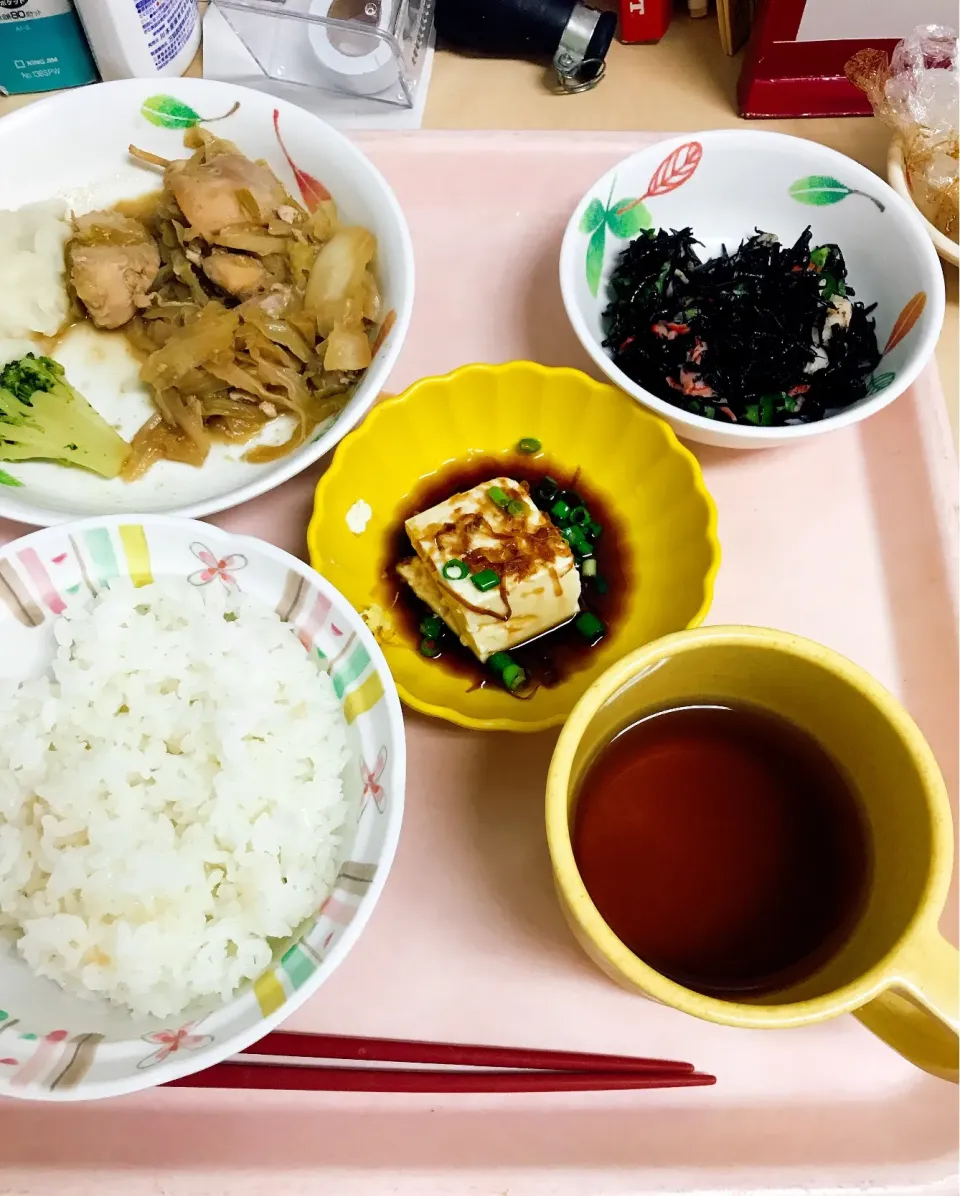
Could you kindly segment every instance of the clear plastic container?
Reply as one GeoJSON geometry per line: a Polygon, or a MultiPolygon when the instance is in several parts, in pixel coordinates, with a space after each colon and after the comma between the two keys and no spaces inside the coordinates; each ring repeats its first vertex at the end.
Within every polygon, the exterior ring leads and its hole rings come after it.
{"type": "Polygon", "coordinates": [[[412,108],[426,53],[433,17],[434,0],[214,0],[218,9],[267,77],[281,83],[299,85],[337,94],[360,95],[404,108],[412,108]]]}

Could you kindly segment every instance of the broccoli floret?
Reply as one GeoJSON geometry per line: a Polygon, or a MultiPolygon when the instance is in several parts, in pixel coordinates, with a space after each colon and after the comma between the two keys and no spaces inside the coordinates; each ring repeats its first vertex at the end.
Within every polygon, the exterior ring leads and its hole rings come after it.
{"type": "Polygon", "coordinates": [[[28,354],[19,360],[9,363],[0,370],[0,460],[46,459],[81,466],[108,478],[116,477],[120,473],[131,448],[119,435],[67,381],[63,367],[50,358],[28,354]]]}

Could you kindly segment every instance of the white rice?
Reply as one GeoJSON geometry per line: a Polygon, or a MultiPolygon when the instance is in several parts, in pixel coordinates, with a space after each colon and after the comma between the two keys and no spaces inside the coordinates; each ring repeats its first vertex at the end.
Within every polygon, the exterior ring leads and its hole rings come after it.
{"type": "Polygon", "coordinates": [[[128,583],[68,609],[54,624],[58,647],[50,675],[18,685],[0,682],[0,933],[10,937],[31,969],[82,996],[106,998],[137,1012],[166,1017],[203,998],[228,996],[271,963],[274,941],[288,938],[316,910],[334,883],[347,808],[340,777],[348,758],[345,719],[331,683],[275,612],[243,596],[227,597],[219,580],[199,589],[183,580],[135,589],[128,583]]]}
{"type": "Polygon", "coordinates": [[[65,324],[69,313],[69,304],[65,282],[64,249],[73,229],[66,204],[58,199],[26,205],[14,211],[0,210],[0,365],[34,347],[27,339],[31,333],[52,336],[65,324]]]}

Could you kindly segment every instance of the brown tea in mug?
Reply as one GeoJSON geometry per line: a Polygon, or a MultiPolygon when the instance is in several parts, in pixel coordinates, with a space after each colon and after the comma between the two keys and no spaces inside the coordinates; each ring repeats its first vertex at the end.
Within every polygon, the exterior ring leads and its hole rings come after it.
{"type": "Polygon", "coordinates": [[[778,717],[750,707],[705,704],[677,707],[649,715],[617,735],[590,766],[581,785],[574,814],[572,844],[582,881],[607,925],[635,955],[666,976],[698,992],[729,998],[761,996],[806,977],[830,958],[849,936],[865,905],[871,869],[868,831],[858,798],[841,770],[810,735],[778,717]]]}

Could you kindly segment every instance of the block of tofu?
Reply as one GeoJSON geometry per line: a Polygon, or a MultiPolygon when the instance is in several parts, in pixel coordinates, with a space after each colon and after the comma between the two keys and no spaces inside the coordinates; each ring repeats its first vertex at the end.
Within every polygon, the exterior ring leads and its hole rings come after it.
{"type": "Polygon", "coordinates": [[[580,578],[570,547],[549,518],[532,502],[527,485],[501,476],[458,494],[406,520],[405,527],[416,555],[397,565],[400,576],[482,662],[496,652],[509,650],[569,620],[577,614],[581,587],[580,578]],[[468,576],[460,581],[443,576],[443,565],[454,560],[465,562],[471,575],[490,569],[498,575],[499,584],[483,593],[468,576]],[[522,504],[523,512],[512,515],[490,497],[491,488],[498,488],[514,503],[522,504]]]}

